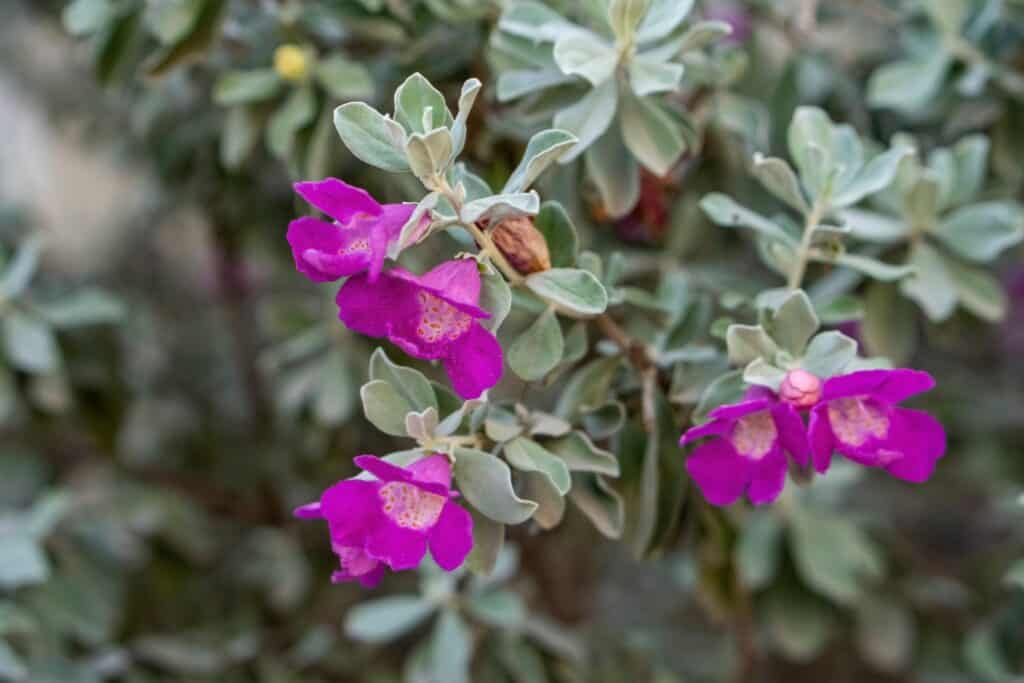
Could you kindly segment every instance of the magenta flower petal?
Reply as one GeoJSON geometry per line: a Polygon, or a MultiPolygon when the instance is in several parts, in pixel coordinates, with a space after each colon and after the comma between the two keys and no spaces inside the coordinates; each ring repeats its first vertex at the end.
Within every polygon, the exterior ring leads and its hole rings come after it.
{"type": "Polygon", "coordinates": [[[367,554],[374,558],[384,562],[394,571],[398,571],[417,568],[427,550],[427,536],[416,530],[402,527],[390,521],[381,524],[372,530],[367,538],[365,547],[367,554]]]}
{"type": "Polygon", "coordinates": [[[708,414],[710,418],[728,420],[734,420],[749,414],[763,410],[771,406],[775,402],[769,399],[760,397],[757,397],[750,400],[746,400],[733,404],[722,405],[714,409],[708,414]]]}
{"type": "Polygon", "coordinates": [[[445,506],[436,524],[431,530],[428,537],[430,552],[436,563],[443,569],[447,571],[452,571],[462,565],[472,548],[473,544],[472,533],[473,523],[471,515],[459,505],[450,501],[445,506]]]}
{"type": "Polygon", "coordinates": [[[472,259],[461,259],[444,262],[420,277],[420,284],[442,294],[450,303],[463,305],[475,308],[479,299],[481,284],[477,263],[472,259]]]}
{"type": "Polygon", "coordinates": [[[328,521],[332,540],[336,544],[347,546],[361,544],[363,539],[379,520],[379,509],[378,484],[374,482],[352,479],[340,481],[325,491],[321,499],[321,516],[328,521]]]}
{"type": "Polygon", "coordinates": [[[456,393],[464,399],[475,399],[499,381],[503,373],[503,355],[501,347],[493,333],[487,330],[477,323],[473,323],[467,332],[452,343],[449,354],[444,358],[444,366],[456,393]]]}
{"type": "Polygon", "coordinates": [[[353,462],[362,469],[368,472],[380,480],[385,482],[398,481],[403,482],[413,480],[413,474],[408,469],[394,465],[382,459],[372,455],[361,455],[354,458],[353,462]]]}
{"type": "Polygon", "coordinates": [[[888,403],[898,403],[912,396],[933,389],[935,382],[928,373],[910,369],[878,369],[861,371],[829,378],[824,384],[822,400],[827,401],[852,396],[869,395],[888,403]]]}
{"type": "Polygon", "coordinates": [[[315,501],[301,506],[297,508],[293,511],[293,515],[297,518],[302,519],[322,519],[321,505],[319,501],[315,501]]]}
{"type": "Polygon", "coordinates": [[[360,275],[351,277],[340,289],[336,297],[340,320],[348,327],[353,330],[369,336],[378,337],[388,336],[392,320],[389,312],[409,313],[410,296],[414,293],[405,281],[385,276],[373,284],[367,277],[360,275]]]}
{"type": "Polygon", "coordinates": [[[703,424],[694,426],[687,430],[681,437],[679,441],[679,446],[684,446],[696,440],[710,436],[722,436],[731,433],[733,425],[729,420],[723,419],[713,419],[703,424]]]}
{"type": "Polygon", "coordinates": [[[789,452],[799,466],[804,467],[808,464],[810,452],[807,431],[797,410],[792,404],[779,402],[772,407],[772,416],[779,434],[779,438],[782,448],[789,452]]]}
{"type": "Polygon", "coordinates": [[[736,501],[743,493],[748,481],[750,466],[748,460],[739,456],[726,439],[715,439],[704,444],[695,449],[686,462],[686,470],[700,489],[705,498],[714,505],[723,506],[729,505],[736,501]]]}
{"type": "Polygon", "coordinates": [[[946,436],[942,425],[932,416],[922,411],[900,408],[895,408],[890,443],[892,449],[904,455],[887,466],[887,471],[897,478],[916,483],[924,482],[931,476],[938,460],[944,455],[946,448],[946,436]]]}
{"type": "Polygon", "coordinates": [[[346,223],[359,214],[378,216],[381,212],[381,205],[366,191],[335,178],[328,178],[321,181],[310,181],[298,182],[293,185],[295,192],[323,213],[342,223],[346,223]]]}
{"type": "Polygon", "coordinates": [[[451,489],[452,469],[449,459],[445,455],[438,454],[420,459],[408,466],[408,470],[416,482],[439,484],[446,489],[451,489]]]}
{"type": "Polygon", "coordinates": [[[835,449],[835,440],[823,404],[811,410],[808,425],[808,437],[815,471],[822,474],[827,472],[831,462],[832,454],[835,449]]]}
{"type": "Polygon", "coordinates": [[[751,477],[747,492],[750,502],[756,505],[764,505],[775,501],[783,490],[788,466],[786,457],[781,447],[777,446],[760,460],[751,464],[751,477]]]}

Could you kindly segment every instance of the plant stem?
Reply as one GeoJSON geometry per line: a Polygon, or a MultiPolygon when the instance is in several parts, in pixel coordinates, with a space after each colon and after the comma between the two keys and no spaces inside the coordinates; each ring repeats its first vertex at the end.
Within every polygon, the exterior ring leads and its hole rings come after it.
{"type": "Polygon", "coordinates": [[[647,346],[632,337],[606,313],[594,317],[602,332],[618,346],[626,355],[632,365],[641,376],[642,380],[642,418],[645,431],[649,433],[653,432],[656,418],[655,402],[654,398],[658,375],[658,370],[651,351],[647,346]]]}
{"type": "Polygon", "coordinates": [[[792,290],[799,288],[805,275],[814,234],[822,218],[823,206],[821,202],[815,202],[811,212],[807,215],[801,240],[796,256],[796,260],[788,278],[787,287],[792,290]]]}

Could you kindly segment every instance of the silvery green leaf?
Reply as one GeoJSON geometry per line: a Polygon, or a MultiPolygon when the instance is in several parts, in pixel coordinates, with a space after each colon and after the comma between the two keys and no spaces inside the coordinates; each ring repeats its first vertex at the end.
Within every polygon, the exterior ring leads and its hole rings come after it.
{"type": "Polygon", "coordinates": [[[406,433],[412,438],[422,443],[434,437],[437,428],[439,424],[437,410],[431,407],[421,412],[411,412],[406,415],[405,420],[406,433]]]}
{"type": "Polygon", "coordinates": [[[576,80],[574,76],[565,74],[555,68],[550,69],[519,69],[502,72],[498,77],[496,92],[499,102],[507,102],[537,91],[572,82],[576,80]]]}
{"type": "Polygon", "coordinates": [[[564,74],[581,76],[593,85],[598,86],[608,81],[613,74],[618,62],[617,50],[596,34],[581,29],[562,35],[556,42],[554,48],[554,59],[564,74]]]}
{"type": "Polygon", "coordinates": [[[820,108],[803,106],[796,109],[788,129],[787,138],[790,155],[798,170],[804,185],[811,195],[817,196],[824,185],[826,177],[832,168],[833,129],[832,122],[820,108]]]}
{"type": "Polygon", "coordinates": [[[534,215],[539,211],[540,205],[539,195],[533,190],[523,193],[501,194],[474,200],[463,205],[460,215],[461,219],[468,223],[483,221],[495,222],[509,215],[534,215]]]}
{"type": "Polygon", "coordinates": [[[602,476],[577,472],[573,477],[573,483],[568,497],[591,522],[602,535],[613,540],[621,538],[624,525],[624,503],[621,496],[602,476]]]}
{"type": "Polygon", "coordinates": [[[846,186],[840,185],[836,190],[831,205],[837,208],[842,208],[855,204],[865,197],[881,190],[888,186],[895,178],[900,162],[914,151],[911,149],[900,147],[895,147],[875,157],[861,168],[846,186]]]}
{"type": "Polygon", "coordinates": [[[54,335],[51,329],[43,320],[16,310],[8,313],[2,320],[2,328],[7,359],[15,368],[31,373],[49,373],[54,371],[60,366],[60,352],[54,335]]]}
{"type": "Polygon", "coordinates": [[[672,92],[678,89],[684,72],[684,67],[680,64],[638,55],[628,62],[628,71],[630,84],[634,94],[640,97],[663,92],[672,92]]]}
{"type": "Polygon", "coordinates": [[[718,225],[725,227],[740,227],[752,229],[772,239],[790,246],[796,246],[796,241],[778,225],[766,218],[742,206],[726,195],[718,193],[712,193],[704,196],[700,203],[700,207],[711,220],[718,225]]]}
{"type": "Polygon", "coordinates": [[[575,472],[589,472],[617,477],[620,471],[619,464],[614,454],[609,451],[597,447],[585,433],[578,431],[574,431],[564,437],[554,440],[545,442],[545,447],[563,460],[570,471],[575,472]]]}
{"type": "Polygon", "coordinates": [[[467,121],[478,94],[482,86],[481,82],[475,78],[470,78],[463,83],[458,103],[458,110],[451,128],[451,134],[453,142],[451,157],[452,161],[460,155],[465,145],[467,129],[467,121]]]}
{"type": "Polygon", "coordinates": [[[365,163],[387,171],[396,172],[405,171],[409,169],[404,150],[406,133],[401,125],[362,102],[352,102],[341,105],[334,111],[334,124],[342,140],[351,153],[365,163]]]}
{"type": "Polygon", "coordinates": [[[1018,244],[1024,237],[1024,212],[1016,203],[1001,201],[991,201],[961,207],[943,220],[931,232],[950,249],[963,258],[977,262],[986,262],[992,260],[1008,247],[1018,244]]]}
{"type": "Polygon", "coordinates": [[[569,314],[588,315],[597,315],[604,312],[608,304],[607,292],[598,280],[588,271],[570,268],[552,268],[552,269],[535,273],[526,278],[525,284],[533,292],[559,310],[569,314]]]}
{"type": "Polygon", "coordinates": [[[413,73],[396,90],[394,96],[394,118],[404,129],[413,133],[425,133],[438,128],[450,128],[454,121],[442,95],[421,73],[413,73]]]}
{"type": "Polygon", "coordinates": [[[566,505],[565,498],[547,475],[539,472],[528,471],[519,476],[524,486],[524,494],[539,504],[532,518],[541,529],[548,530],[557,526],[563,519],[566,505]]]}
{"type": "Polygon", "coordinates": [[[65,30],[73,36],[85,36],[100,31],[118,16],[120,7],[111,0],[73,0],[64,9],[62,13],[62,19],[65,30]]]}
{"type": "Polygon", "coordinates": [[[406,436],[405,416],[414,409],[407,399],[389,382],[381,380],[373,380],[361,386],[360,395],[365,415],[370,422],[381,431],[392,436],[406,436]]]}
{"type": "Polygon", "coordinates": [[[521,0],[507,5],[499,20],[498,25],[499,30],[518,36],[534,40],[549,42],[554,42],[564,30],[576,27],[554,10],[542,3],[534,0],[521,0]]]}
{"type": "Polygon", "coordinates": [[[487,410],[484,426],[486,437],[497,443],[509,441],[523,434],[524,426],[521,419],[515,414],[498,406],[490,405],[487,410]]]}
{"type": "Polygon", "coordinates": [[[692,419],[695,423],[706,419],[709,412],[721,405],[738,402],[742,397],[746,388],[742,370],[734,370],[725,373],[713,380],[703,391],[693,412],[692,419]]]}
{"type": "Polygon", "coordinates": [[[777,345],[767,333],[762,326],[734,324],[729,326],[726,335],[729,362],[737,366],[744,366],[758,358],[773,362],[778,349],[777,345]]]}
{"type": "Polygon", "coordinates": [[[333,54],[323,59],[318,61],[315,68],[315,75],[318,81],[331,96],[343,100],[351,100],[372,98],[374,91],[374,83],[370,72],[360,63],[350,60],[339,54],[333,54]]]}
{"type": "Polygon", "coordinates": [[[844,322],[860,320],[863,316],[863,305],[861,300],[853,295],[839,295],[825,303],[816,300],[816,310],[823,324],[828,325],[836,325],[844,322]]]}
{"type": "Polygon", "coordinates": [[[913,268],[914,272],[900,283],[900,292],[917,302],[930,320],[937,322],[945,320],[951,316],[957,305],[958,294],[939,251],[925,241],[918,241],[911,248],[907,264],[913,268]]]}
{"type": "Polygon", "coordinates": [[[771,325],[771,336],[781,347],[795,356],[801,355],[804,351],[808,340],[817,330],[820,324],[812,304],[803,290],[795,290],[788,295],[774,312],[771,325]]]}
{"type": "Polygon", "coordinates": [[[237,171],[250,157],[260,138],[260,124],[254,114],[246,106],[235,106],[230,108],[225,117],[219,148],[221,164],[228,170],[237,171]]]}
{"type": "Polygon", "coordinates": [[[502,190],[502,194],[507,194],[525,191],[545,169],[568,151],[579,140],[569,132],[556,129],[548,129],[535,134],[530,139],[519,164],[509,178],[502,190]]]}
{"type": "Polygon", "coordinates": [[[399,233],[399,238],[388,245],[388,257],[393,259],[397,258],[401,251],[420,242],[428,235],[430,225],[429,219],[424,226],[424,217],[437,206],[441,195],[436,192],[430,192],[421,199],[399,233]]]}
{"type": "Polygon", "coordinates": [[[0,589],[7,591],[26,586],[45,582],[50,575],[50,565],[40,544],[36,537],[14,527],[14,525],[4,521],[4,526],[0,528],[0,541],[3,545],[4,558],[0,565],[0,589]]]}
{"type": "Polygon", "coordinates": [[[436,610],[435,605],[417,596],[392,596],[362,602],[352,607],[346,615],[344,627],[347,636],[363,642],[380,643],[391,641],[414,629],[436,610]]]}
{"type": "Polygon", "coordinates": [[[890,62],[877,69],[868,80],[867,99],[869,105],[876,108],[885,108],[908,112],[914,112],[923,108],[936,97],[952,64],[952,59],[944,49],[938,46],[923,56],[910,60],[890,62]]]}
{"type": "Polygon", "coordinates": [[[537,504],[532,501],[521,499],[515,492],[512,486],[510,469],[505,462],[491,454],[474,449],[458,448],[455,453],[454,475],[460,490],[469,502],[480,512],[495,521],[507,524],[519,524],[530,518],[537,508],[537,504]]]}
{"type": "Polygon", "coordinates": [[[811,210],[804,197],[797,177],[794,171],[784,160],[772,157],[765,157],[758,153],[754,155],[752,171],[755,177],[774,195],[796,210],[806,214],[811,210]]]}
{"type": "Polygon", "coordinates": [[[917,316],[914,307],[908,300],[901,296],[895,285],[887,283],[875,282],[868,288],[865,300],[865,314],[861,326],[861,333],[865,344],[873,353],[882,355],[891,360],[894,366],[901,366],[908,362],[917,345],[917,316]]]}
{"type": "Polygon", "coordinates": [[[912,616],[906,607],[888,597],[876,597],[872,596],[858,602],[857,609],[856,641],[862,656],[875,668],[888,674],[898,674],[910,665],[914,651],[915,630],[912,616]]]}
{"type": "Polygon", "coordinates": [[[618,96],[618,88],[613,78],[609,79],[591,90],[575,104],[559,111],[553,119],[553,127],[567,131],[577,136],[578,144],[559,159],[560,163],[568,163],[577,157],[607,131],[616,113],[618,96]]]}
{"type": "Polygon", "coordinates": [[[611,438],[623,428],[627,416],[625,407],[621,401],[613,400],[593,410],[584,412],[581,417],[582,424],[587,433],[597,440],[611,438]]]}
{"type": "Polygon", "coordinates": [[[22,660],[10,646],[6,640],[0,639],[0,680],[17,681],[24,681],[28,680],[29,671],[22,660]]]}
{"type": "Polygon", "coordinates": [[[410,168],[414,174],[424,182],[433,177],[441,176],[446,172],[449,161],[452,157],[453,143],[451,132],[445,128],[437,128],[425,134],[413,133],[407,139],[405,149],[410,168]]]}
{"type": "Polygon", "coordinates": [[[567,421],[550,414],[538,411],[529,414],[528,424],[530,437],[541,436],[562,437],[569,433],[572,428],[571,424],[567,421]]]}
{"type": "Polygon", "coordinates": [[[559,397],[554,414],[565,420],[574,420],[580,413],[598,407],[607,401],[609,392],[622,361],[618,356],[599,358],[582,367],[574,373],[559,397]]]}
{"type": "Polygon", "coordinates": [[[214,86],[213,93],[213,99],[219,106],[232,106],[257,102],[269,99],[277,95],[283,84],[281,79],[273,69],[260,69],[258,70],[228,71],[223,73],[218,79],[214,86]]]}
{"type": "Polygon", "coordinates": [[[508,284],[500,273],[490,264],[485,264],[485,271],[481,277],[481,294],[479,303],[480,307],[491,313],[491,317],[481,322],[486,328],[493,332],[497,330],[505,319],[511,309],[512,301],[512,295],[508,284]]]}
{"type": "Polygon", "coordinates": [[[702,49],[733,33],[732,25],[724,21],[711,20],[697,22],[682,35],[678,43],[676,54],[683,54],[702,49]]]}
{"type": "Polygon", "coordinates": [[[335,426],[341,424],[352,414],[354,403],[353,381],[346,357],[341,348],[333,347],[328,351],[325,360],[318,373],[318,387],[314,404],[314,413],[318,422],[322,424],[335,426]]]}
{"type": "Polygon", "coordinates": [[[693,0],[651,0],[649,9],[635,32],[636,43],[643,44],[659,40],[667,36],[680,25],[690,12],[694,4],[693,0]]]}
{"type": "Polygon", "coordinates": [[[470,571],[477,575],[488,575],[493,572],[501,554],[504,543],[505,528],[503,524],[494,521],[471,507],[469,511],[473,519],[473,547],[465,562],[470,571]]]}
{"type": "Polygon", "coordinates": [[[759,358],[757,358],[749,363],[743,370],[743,381],[748,384],[762,386],[769,388],[774,392],[778,392],[780,386],[786,375],[786,371],[772,365],[759,358]]]}
{"type": "Polygon", "coordinates": [[[809,343],[801,361],[801,368],[821,378],[825,378],[842,373],[849,365],[857,355],[857,341],[837,331],[828,331],[815,335],[809,343]]]}
{"type": "Polygon", "coordinates": [[[876,546],[853,522],[843,518],[823,516],[819,513],[801,510],[790,518],[791,543],[797,570],[804,581],[821,594],[843,605],[855,605],[863,595],[868,582],[881,578],[885,571],[883,558],[876,546]]]}
{"type": "Polygon", "coordinates": [[[651,97],[638,98],[629,96],[623,99],[620,112],[622,135],[626,146],[642,165],[658,176],[663,176],[669,172],[686,149],[686,142],[681,127],[670,113],[651,97]]]}
{"type": "Polygon", "coordinates": [[[520,436],[504,444],[504,455],[512,466],[522,471],[540,473],[547,477],[556,489],[559,495],[565,495],[571,487],[571,481],[566,463],[533,440],[520,436]]]}
{"type": "Polygon", "coordinates": [[[913,273],[913,264],[890,264],[865,255],[843,252],[835,255],[815,256],[814,260],[840,265],[854,269],[877,280],[886,281],[895,281],[906,277],[913,273]]]}
{"type": "Polygon", "coordinates": [[[608,4],[608,22],[619,43],[626,43],[633,40],[635,33],[649,6],[649,0],[611,0],[608,4]]]}
{"type": "Polygon", "coordinates": [[[983,135],[971,135],[959,140],[953,148],[953,153],[955,169],[954,179],[946,204],[951,207],[958,207],[974,199],[978,194],[984,182],[988,160],[990,144],[988,138],[983,135]]]}
{"type": "Polygon", "coordinates": [[[740,530],[740,536],[734,552],[737,570],[744,585],[750,589],[758,589],[766,587],[771,584],[777,573],[782,553],[783,527],[778,516],[769,510],[753,510],[745,520],[740,530]]]}
{"type": "Polygon", "coordinates": [[[958,37],[965,22],[971,11],[971,3],[967,0],[943,0],[939,2],[929,2],[922,5],[943,32],[958,37]]]}
{"type": "Polygon", "coordinates": [[[317,113],[316,96],[312,86],[307,85],[294,89],[281,106],[273,113],[267,125],[266,132],[267,146],[274,155],[281,159],[287,159],[292,152],[295,136],[314,121],[317,113]]]}
{"type": "Polygon", "coordinates": [[[995,323],[1005,319],[1008,304],[1006,291],[997,279],[988,272],[980,268],[974,267],[952,258],[945,258],[946,267],[951,276],[958,293],[961,305],[979,317],[989,322],[995,323]]]}
{"type": "Polygon", "coordinates": [[[820,655],[837,630],[837,618],[832,607],[827,602],[806,593],[782,589],[778,592],[769,592],[764,604],[764,623],[774,648],[788,659],[797,662],[810,662],[820,655]]]}
{"type": "Polygon", "coordinates": [[[537,229],[544,237],[550,253],[552,267],[571,267],[575,265],[578,248],[578,239],[575,227],[565,210],[560,203],[553,201],[547,201],[542,204],[540,210],[534,220],[534,224],[537,229]]]}
{"type": "Polygon", "coordinates": [[[624,144],[619,127],[611,127],[587,149],[584,158],[587,175],[597,186],[605,212],[612,218],[620,218],[630,212],[636,205],[640,196],[640,170],[637,162],[624,144]]]}
{"type": "Polygon", "coordinates": [[[857,209],[846,209],[837,213],[844,225],[850,229],[850,235],[861,240],[883,244],[895,244],[903,242],[909,238],[911,231],[910,227],[903,220],[870,211],[857,209]]]}
{"type": "Polygon", "coordinates": [[[429,408],[438,409],[438,403],[434,392],[427,378],[417,370],[393,363],[382,348],[377,348],[370,357],[369,366],[369,379],[374,380],[382,380],[390,384],[405,400],[413,411],[423,411],[429,408]]]}
{"type": "Polygon", "coordinates": [[[0,298],[9,299],[19,296],[26,288],[37,269],[43,241],[37,234],[23,240],[19,245],[12,260],[0,276],[0,298]]]}
{"type": "Polygon", "coordinates": [[[535,381],[540,379],[557,366],[561,360],[564,347],[564,341],[559,323],[553,309],[548,309],[507,348],[506,357],[509,366],[518,376],[527,381],[535,381]]]}
{"type": "Polygon", "coordinates": [[[473,638],[472,633],[455,609],[445,609],[436,623],[430,642],[432,680],[447,683],[471,683],[469,671],[473,648],[473,638]]]}

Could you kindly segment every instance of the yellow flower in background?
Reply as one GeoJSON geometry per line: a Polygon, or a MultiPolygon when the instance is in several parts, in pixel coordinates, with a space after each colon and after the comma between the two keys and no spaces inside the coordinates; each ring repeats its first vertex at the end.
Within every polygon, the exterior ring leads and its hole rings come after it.
{"type": "Polygon", "coordinates": [[[301,81],[306,77],[309,67],[309,57],[304,49],[292,44],[284,44],[275,49],[273,60],[274,70],[284,79],[292,81],[301,81]]]}

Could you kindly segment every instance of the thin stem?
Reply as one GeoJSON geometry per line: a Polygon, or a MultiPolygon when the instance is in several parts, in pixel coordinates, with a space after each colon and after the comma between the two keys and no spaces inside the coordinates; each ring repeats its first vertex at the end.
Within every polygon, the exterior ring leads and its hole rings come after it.
{"type": "Polygon", "coordinates": [[[823,208],[821,202],[816,202],[806,219],[800,244],[796,256],[796,260],[788,278],[787,287],[792,290],[800,287],[804,277],[809,259],[814,234],[822,218],[823,208]]]}
{"type": "Polygon", "coordinates": [[[650,433],[654,431],[656,416],[655,394],[657,386],[658,370],[651,351],[647,346],[632,337],[606,313],[594,318],[603,333],[617,345],[626,355],[630,362],[642,378],[642,419],[645,431],[650,433]]]}

